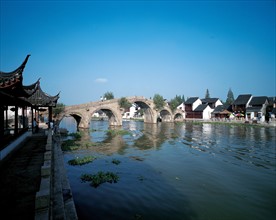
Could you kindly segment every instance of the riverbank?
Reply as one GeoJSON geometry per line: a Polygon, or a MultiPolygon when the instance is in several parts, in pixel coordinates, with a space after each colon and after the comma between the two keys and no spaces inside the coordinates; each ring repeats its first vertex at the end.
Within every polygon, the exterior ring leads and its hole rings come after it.
{"type": "Polygon", "coordinates": [[[11,219],[78,219],[71,191],[63,161],[63,155],[60,146],[59,136],[55,134],[52,139],[52,131],[44,128],[47,126],[41,126],[39,132],[28,137],[26,141],[16,148],[17,150],[11,153],[8,157],[1,161],[0,166],[0,210],[1,216],[5,216],[11,219]]]}
{"type": "Polygon", "coordinates": [[[275,127],[276,129],[276,120],[270,121],[269,123],[263,122],[257,122],[241,120],[225,120],[221,121],[211,120],[193,119],[186,119],[182,122],[176,122],[179,123],[186,123],[203,124],[221,124],[228,125],[245,126],[263,127],[275,127]]]}

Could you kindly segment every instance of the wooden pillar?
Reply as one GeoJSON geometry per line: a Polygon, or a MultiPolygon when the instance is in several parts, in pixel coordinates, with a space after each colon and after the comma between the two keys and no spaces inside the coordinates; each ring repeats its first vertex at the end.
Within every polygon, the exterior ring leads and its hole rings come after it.
{"type": "Polygon", "coordinates": [[[4,128],[8,129],[8,106],[5,106],[5,117],[6,121],[5,125],[6,127],[4,128]]]}
{"type": "Polygon", "coordinates": [[[5,127],[4,123],[5,125],[4,118],[4,114],[5,114],[4,110],[4,106],[1,105],[0,108],[0,141],[4,136],[4,130],[5,132],[4,125],[5,127]]]}
{"type": "Polygon", "coordinates": [[[18,133],[18,106],[15,106],[15,114],[14,129],[14,135],[17,135],[18,133]]]}
{"type": "Polygon", "coordinates": [[[31,124],[32,132],[34,132],[33,119],[34,121],[33,111],[33,107],[31,107],[31,124]]]}
{"type": "Polygon", "coordinates": [[[23,129],[26,128],[26,124],[25,111],[25,106],[23,106],[22,109],[22,121],[23,129]]]}
{"type": "Polygon", "coordinates": [[[48,108],[48,114],[49,112],[48,119],[48,128],[50,128],[50,122],[52,122],[52,108],[50,105],[48,108]]]}

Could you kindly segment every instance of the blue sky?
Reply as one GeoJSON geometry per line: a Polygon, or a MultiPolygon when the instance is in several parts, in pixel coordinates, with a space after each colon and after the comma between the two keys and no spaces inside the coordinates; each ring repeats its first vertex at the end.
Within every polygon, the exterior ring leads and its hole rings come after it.
{"type": "Polygon", "coordinates": [[[197,96],[203,98],[208,88],[211,96],[225,101],[230,87],[236,97],[240,94],[251,94],[255,96],[276,96],[275,73],[275,0],[244,1],[125,1],[25,1],[1,0],[1,7],[0,70],[7,72],[12,71],[22,63],[27,54],[32,54],[24,71],[24,85],[31,84],[41,77],[41,85],[43,90],[50,95],[55,95],[61,90],[61,96],[59,101],[67,105],[96,101],[107,91],[113,92],[116,98],[135,95],[139,96],[152,97],[157,93],[170,100],[177,95],[183,95],[187,97],[197,96]]]}

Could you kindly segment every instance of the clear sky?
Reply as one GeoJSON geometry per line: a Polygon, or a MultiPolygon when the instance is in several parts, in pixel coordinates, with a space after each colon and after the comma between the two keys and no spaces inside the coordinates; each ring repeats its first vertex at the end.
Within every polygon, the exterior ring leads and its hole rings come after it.
{"type": "Polygon", "coordinates": [[[215,97],[225,101],[230,87],[233,91],[235,98],[240,94],[251,94],[255,96],[276,96],[275,72],[275,0],[253,0],[174,1],[84,1],[80,0],[72,1],[49,0],[43,1],[37,0],[27,1],[1,0],[1,8],[0,69],[5,72],[9,72],[17,68],[23,61],[27,54],[31,54],[23,75],[23,85],[33,84],[41,76],[41,87],[47,94],[54,95],[61,91],[59,101],[67,105],[96,101],[106,92],[111,91],[116,98],[135,95],[139,96],[152,97],[157,93],[169,100],[178,95],[189,97],[197,96],[203,99],[208,88],[211,97],[215,97]]]}

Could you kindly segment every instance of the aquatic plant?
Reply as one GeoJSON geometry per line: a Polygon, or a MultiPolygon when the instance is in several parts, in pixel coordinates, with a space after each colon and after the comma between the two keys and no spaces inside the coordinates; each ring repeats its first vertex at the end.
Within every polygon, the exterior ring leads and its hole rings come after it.
{"type": "Polygon", "coordinates": [[[121,163],[121,161],[116,159],[112,159],[112,163],[117,165],[121,163]]]}
{"type": "Polygon", "coordinates": [[[117,183],[118,179],[119,181],[119,176],[116,174],[112,172],[106,172],[100,171],[96,174],[82,174],[81,176],[81,180],[84,182],[90,182],[90,185],[96,188],[97,187],[101,184],[106,182],[113,183],[117,183]]]}
{"type": "Polygon", "coordinates": [[[62,152],[63,151],[70,151],[75,150],[79,148],[79,144],[76,143],[75,140],[69,139],[64,141],[63,141],[61,145],[62,152]]]}
{"type": "Polygon", "coordinates": [[[70,165],[74,165],[72,166],[79,165],[83,165],[91,162],[95,160],[96,158],[97,157],[90,156],[86,156],[81,158],[78,157],[74,159],[69,160],[68,163],[70,165]]]}
{"type": "Polygon", "coordinates": [[[78,132],[74,133],[70,133],[69,136],[71,136],[76,140],[80,140],[83,135],[82,132],[78,132]]]}
{"type": "Polygon", "coordinates": [[[122,135],[122,136],[125,135],[129,135],[132,133],[130,131],[124,130],[112,130],[110,129],[106,131],[107,134],[111,136],[122,135]]]}
{"type": "Polygon", "coordinates": [[[79,146],[77,145],[71,145],[69,146],[63,146],[61,147],[62,151],[69,151],[78,150],[79,148],[79,146]]]}

